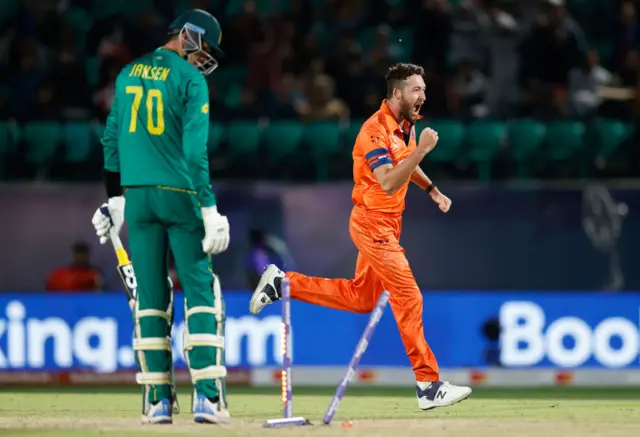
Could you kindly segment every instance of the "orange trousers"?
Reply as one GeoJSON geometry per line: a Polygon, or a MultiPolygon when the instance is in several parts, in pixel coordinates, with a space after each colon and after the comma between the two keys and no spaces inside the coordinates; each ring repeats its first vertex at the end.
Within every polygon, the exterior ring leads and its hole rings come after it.
{"type": "Polygon", "coordinates": [[[369,313],[373,310],[382,291],[387,290],[390,294],[390,303],[402,340],[416,376],[416,380],[422,382],[439,380],[439,373],[437,361],[425,339],[422,319],[423,299],[399,241],[402,219],[400,214],[393,215],[367,211],[359,207],[355,207],[352,212],[350,222],[350,235],[359,251],[354,279],[331,279],[307,276],[296,272],[289,272],[285,275],[290,281],[290,292],[293,299],[321,306],[358,313],[369,313]]]}

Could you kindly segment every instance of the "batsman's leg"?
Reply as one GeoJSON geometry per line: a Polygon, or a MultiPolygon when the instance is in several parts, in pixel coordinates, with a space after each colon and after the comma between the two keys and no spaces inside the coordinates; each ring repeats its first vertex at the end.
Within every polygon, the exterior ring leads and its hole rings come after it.
{"type": "Polygon", "coordinates": [[[129,242],[133,265],[137,280],[137,300],[134,312],[134,347],[139,368],[135,382],[144,386],[142,423],[172,423],[172,417],[171,362],[172,364],[170,329],[171,314],[167,312],[171,296],[167,281],[167,269],[166,264],[168,245],[166,232],[162,224],[156,221],[146,203],[142,187],[127,190],[127,206],[125,214],[129,230],[129,242]]]}
{"type": "Polygon", "coordinates": [[[203,423],[216,423],[225,422],[229,420],[225,391],[226,368],[224,358],[224,333],[225,313],[219,281],[212,271],[209,256],[202,251],[201,241],[204,235],[204,231],[201,219],[196,215],[195,209],[185,210],[192,213],[188,221],[185,216],[183,223],[170,226],[169,237],[178,275],[182,284],[185,298],[185,317],[184,346],[185,358],[189,367],[194,388],[192,407],[195,421],[203,423]]]}

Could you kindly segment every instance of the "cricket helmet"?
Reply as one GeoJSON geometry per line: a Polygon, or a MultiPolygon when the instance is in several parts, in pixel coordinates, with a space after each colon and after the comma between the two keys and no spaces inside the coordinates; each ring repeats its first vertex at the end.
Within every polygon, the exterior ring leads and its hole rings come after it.
{"type": "Polygon", "coordinates": [[[222,35],[221,26],[215,17],[206,11],[199,9],[189,9],[173,21],[169,27],[169,35],[179,35],[184,53],[187,60],[206,76],[218,67],[218,58],[222,58],[224,54],[220,47],[222,35]],[[205,49],[203,42],[206,42],[207,46],[205,49]]]}

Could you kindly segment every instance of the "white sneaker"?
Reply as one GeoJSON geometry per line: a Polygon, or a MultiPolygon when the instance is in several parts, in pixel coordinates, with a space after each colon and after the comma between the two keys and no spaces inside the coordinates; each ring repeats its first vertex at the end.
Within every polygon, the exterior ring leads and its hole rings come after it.
{"type": "Polygon", "coordinates": [[[439,381],[435,382],[418,382],[416,386],[416,390],[419,408],[423,410],[428,410],[439,407],[449,406],[459,402],[467,398],[471,395],[472,391],[470,387],[457,386],[446,382],[439,381]]]}
{"type": "Polygon", "coordinates": [[[169,399],[162,399],[154,405],[150,405],[149,409],[146,414],[143,414],[141,418],[141,424],[172,424],[172,408],[171,403],[169,399]]]}
{"type": "Polygon", "coordinates": [[[229,423],[230,415],[227,410],[220,407],[219,403],[212,402],[203,395],[199,394],[194,400],[193,411],[194,417],[194,421],[198,423],[211,424],[220,424],[229,423]]]}
{"type": "Polygon", "coordinates": [[[276,278],[284,278],[284,273],[275,265],[271,264],[265,268],[265,270],[254,292],[250,301],[250,312],[255,315],[259,313],[265,306],[274,302],[280,299],[280,292],[279,288],[275,283],[276,278]]]}

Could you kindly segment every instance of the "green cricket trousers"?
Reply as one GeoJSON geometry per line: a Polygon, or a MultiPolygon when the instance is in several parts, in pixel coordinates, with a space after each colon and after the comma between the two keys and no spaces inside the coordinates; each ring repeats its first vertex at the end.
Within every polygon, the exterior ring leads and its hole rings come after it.
{"type": "Polygon", "coordinates": [[[167,282],[169,249],[173,255],[178,276],[183,288],[185,303],[185,321],[184,350],[195,391],[211,399],[218,398],[226,405],[224,382],[226,371],[224,364],[224,304],[220,294],[213,291],[214,279],[209,255],[203,252],[201,242],[204,237],[204,229],[199,206],[194,193],[183,189],[145,186],[141,187],[128,187],[125,192],[125,219],[128,227],[130,252],[133,266],[137,279],[137,291],[138,303],[135,313],[135,335],[134,344],[140,372],[137,377],[138,383],[150,386],[148,402],[153,403],[161,399],[170,399],[170,373],[172,362],[170,317],[167,310],[170,302],[170,290],[167,282]]]}

